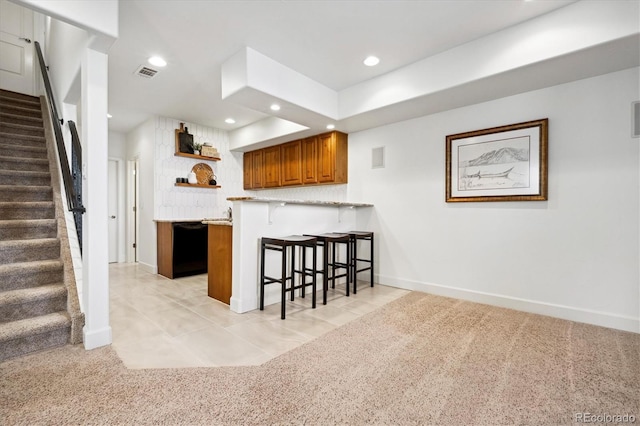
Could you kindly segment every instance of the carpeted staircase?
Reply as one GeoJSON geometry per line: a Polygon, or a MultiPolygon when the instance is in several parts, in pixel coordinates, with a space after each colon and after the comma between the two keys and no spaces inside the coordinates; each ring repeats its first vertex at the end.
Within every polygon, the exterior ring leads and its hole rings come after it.
{"type": "MultiPolygon", "coordinates": [[[[68,311],[68,273],[69,267],[65,268],[61,254],[60,222],[57,218],[55,204],[40,98],[0,90],[0,361],[47,348],[66,344],[71,341],[71,325],[72,315],[68,311]]],[[[65,230],[63,243],[67,243],[65,230]]]]}

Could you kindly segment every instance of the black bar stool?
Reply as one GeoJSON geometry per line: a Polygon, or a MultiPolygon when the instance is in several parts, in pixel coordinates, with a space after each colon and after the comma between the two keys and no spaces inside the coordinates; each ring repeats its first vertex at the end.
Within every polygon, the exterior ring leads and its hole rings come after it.
{"type": "Polygon", "coordinates": [[[285,319],[286,305],[286,293],[291,292],[291,301],[294,301],[294,292],[297,288],[301,290],[301,297],[305,298],[305,288],[308,284],[312,286],[312,308],[316,308],[316,266],[317,242],[316,238],[307,236],[294,235],[280,238],[273,238],[265,237],[261,238],[260,291],[260,310],[264,310],[264,290],[266,285],[274,283],[281,283],[281,319],[285,319]],[[265,275],[265,255],[267,250],[269,250],[281,252],[281,274],[279,278],[271,277],[265,275]],[[306,267],[306,253],[308,248],[312,249],[312,256],[313,264],[311,268],[306,267]],[[299,269],[296,269],[296,248],[299,248],[301,252],[301,264],[299,269]],[[287,264],[288,254],[289,252],[291,260],[290,265],[287,264]],[[311,282],[307,282],[307,277],[311,277],[311,282]],[[300,279],[296,285],[296,277],[300,279]],[[287,282],[291,282],[288,288],[287,282]]]}
{"type": "Polygon", "coordinates": [[[351,277],[353,280],[353,291],[355,295],[357,292],[357,277],[358,273],[370,270],[370,286],[374,287],[374,232],[364,231],[349,231],[348,234],[350,236],[351,248],[351,269],[352,267],[351,277]],[[369,241],[370,247],[369,259],[358,258],[358,241],[369,241]],[[367,266],[360,268],[358,262],[365,263],[368,265],[367,266]]]}
{"type": "Polygon", "coordinates": [[[349,234],[345,233],[326,233],[322,234],[304,234],[317,239],[317,245],[323,248],[322,265],[322,269],[315,272],[323,274],[323,304],[327,304],[327,296],[329,281],[331,281],[331,287],[335,289],[335,283],[336,279],[346,277],[346,296],[350,296],[350,288],[349,288],[351,268],[350,269],[351,259],[351,247],[349,234]],[[344,262],[340,262],[337,256],[336,244],[344,244],[346,251],[346,257],[344,262]],[[336,269],[343,269],[344,272],[336,274],[336,269]]]}

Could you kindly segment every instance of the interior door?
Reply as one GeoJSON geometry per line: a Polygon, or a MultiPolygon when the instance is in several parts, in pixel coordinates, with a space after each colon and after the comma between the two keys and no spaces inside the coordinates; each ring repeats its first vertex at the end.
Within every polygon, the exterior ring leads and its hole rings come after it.
{"type": "Polygon", "coordinates": [[[114,263],[118,261],[118,195],[118,181],[117,162],[114,160],[109,160],[108,163],[108,225],[108,236],[109,263],[114,263]]]}
{"type": "Polygon", "coordinates": [[[6,0],[0,0],[0,88],[7,90],[30,95],[34,95],[34,89],[33,62],[34,58],[33,35],[33,12],[6,0]]]}

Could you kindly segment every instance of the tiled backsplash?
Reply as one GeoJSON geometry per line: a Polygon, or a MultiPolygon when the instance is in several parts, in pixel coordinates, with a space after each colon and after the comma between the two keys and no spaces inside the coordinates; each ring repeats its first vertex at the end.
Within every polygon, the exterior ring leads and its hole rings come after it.
{"type": "Polygon", "coordinates": [[[216,162],[175,156],[175,130],[180,128],[181,121],[159,116],[156,120],[155,151],[155,198],[156,202],[155,219],[198,219],[224,216],[231,203],[227,201],[227,197],[250,196],[330,201],[346,201],[347,193],[347,185],[327,185],[307,187],[285,188],[256,191],[244,191],[243,186],[243,152],[229,152],[228,132],[222,130],[191,123],[184,122],[189,132],[194,135],[194,141],[199,143],[210,142],[220,153],[221,160],[216,162]],[[201,162],[208,164],[212,169],[221,188],[213,189],[175,186],[176,177],[187,177],[193,166],[201,162]]]}

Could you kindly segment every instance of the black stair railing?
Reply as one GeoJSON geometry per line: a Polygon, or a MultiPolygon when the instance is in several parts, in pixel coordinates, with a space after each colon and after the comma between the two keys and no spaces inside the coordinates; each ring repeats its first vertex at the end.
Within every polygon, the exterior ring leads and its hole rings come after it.
{"type": "Polygon", "coordinates": [[[69,211],[73,212],[75,225],[81,252],[82,252],[82,215],[86,210],[82,203],[81,150],[81,146],[76,127],[72,121],[68,121],[72,137],[72,163],[73,175],[70,167],[62,133],[62,124],[65,122],[59,117],[48,73],[48,69],[44,61],[43,55],[38,41],[34,43],[36,51],[51,114],[58,155],[59,157],[62,177],[69,211]]]}

